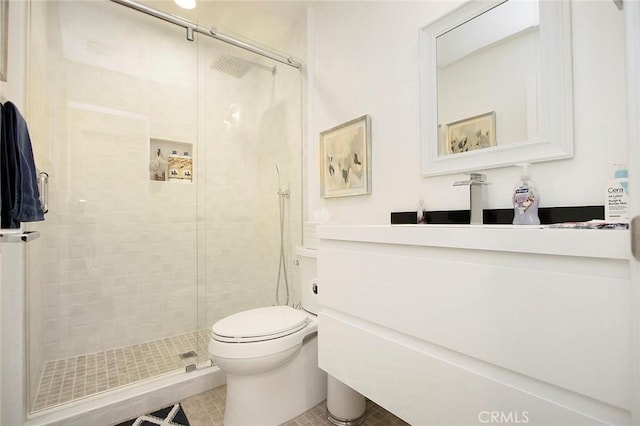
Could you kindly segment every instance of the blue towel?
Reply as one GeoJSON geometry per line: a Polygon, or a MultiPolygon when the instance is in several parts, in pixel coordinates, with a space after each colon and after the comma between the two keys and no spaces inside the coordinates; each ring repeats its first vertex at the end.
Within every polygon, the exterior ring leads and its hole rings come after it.
{"type": "Polygon", "coordinates": [[[1,130],[0,134],[1,196],[2,203],[0,210],[2,228],[20,228],[20,222],[44,221],[44,214],[41,206],[37,180],[37,176],[29,134],[26,123],[16,106],[10,102],[6,102],[2,109],[1,130]]]}

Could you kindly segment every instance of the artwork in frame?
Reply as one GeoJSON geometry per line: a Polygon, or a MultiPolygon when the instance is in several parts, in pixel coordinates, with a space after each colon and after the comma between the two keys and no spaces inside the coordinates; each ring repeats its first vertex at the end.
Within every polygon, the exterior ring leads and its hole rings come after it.
{"type": "Polygon", "coordinates": [[[445,151],[448,154],[456,154],[464,152],[496,146],[496,116],[495,111],[483,114],[446,124],[445,151]]]}
{"type": "Polygon", "coordinates": [[[364,115],[320,133],[320,144],[321,196],[325,198],[371,194],[371,119],[369,115],[364,115]]]}
{"type": "Polygon", "coordinates": [[[0,81],[7,82],[7,63],[8,41],[8,18],[9,0],[0,0],[0,81]]]}

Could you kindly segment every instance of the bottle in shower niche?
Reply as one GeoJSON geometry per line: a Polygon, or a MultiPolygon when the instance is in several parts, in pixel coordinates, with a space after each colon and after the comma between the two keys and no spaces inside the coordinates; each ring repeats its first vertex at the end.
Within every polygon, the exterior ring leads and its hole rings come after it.
{"type": "Polygon", "coordinates": [[[167,172],[167,161],[163,155],[160,148],[158,148],[154,157],[150,164],[150,170],[152,175],[150,179],[157,181],[165,181],[167,172]]]}
{"type": "Polygon", "coordinates": [[[183,161],[182,168],[182,173],[181,178],[186,181],[190,182],[192,181],[193,165],[193,160],[191,156],[189,156],[189,153],[185,151],[182,157],[183,161]]]}
{"type": "Polygon", "coordinates": [[[171,154],[168,157],[168,181],[177,181],[181,180],[181,156],[178,155],[176,150],[173,150],[171,154]]]}

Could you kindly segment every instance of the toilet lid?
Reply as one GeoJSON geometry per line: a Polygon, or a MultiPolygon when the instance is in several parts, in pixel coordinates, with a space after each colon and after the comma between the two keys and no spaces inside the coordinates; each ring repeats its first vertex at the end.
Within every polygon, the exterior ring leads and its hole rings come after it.
{"type": "Polygon", "coordinates": [[[308,321],[308,315],[300,311],[287,306],[276,306],[272,307],[258,308],[237,313],[229,316],[215,323],[212,327],[212,337],[218,341],[239,343],[246,342],[254,342],[278,338],[295,332],[305,327],[308,321]]]}

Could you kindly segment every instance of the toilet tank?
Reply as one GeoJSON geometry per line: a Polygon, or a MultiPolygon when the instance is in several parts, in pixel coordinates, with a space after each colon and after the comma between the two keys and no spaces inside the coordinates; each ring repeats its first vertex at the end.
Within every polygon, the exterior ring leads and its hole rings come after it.
{"type": "Polygon", "coordinates": [[[301,289],[302,308],[314,314],[318,313],[320,307],[317,294],[317,260],[316,256],[317,252],[315,249],[309,249],[302,247],[296,247],[296,252],[298,263],[298,271],[301,289]]]}

